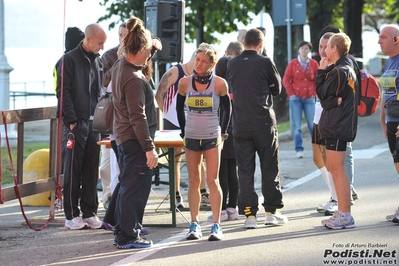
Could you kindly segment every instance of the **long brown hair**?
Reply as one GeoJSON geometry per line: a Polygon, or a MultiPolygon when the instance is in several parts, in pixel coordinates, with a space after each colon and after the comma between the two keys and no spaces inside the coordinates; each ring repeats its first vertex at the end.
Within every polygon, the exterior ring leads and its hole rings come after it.
{"type": "Polygon", "coordinates": [[[136,17],[131,17],[126,24],[126,28],[128,29],[128,33],[123,41],[124,48],[126,52],[135,55],[139,52],[146,48],[151,47],[151,35],[149,31],[144,27],[142,20],[136,17]]]}

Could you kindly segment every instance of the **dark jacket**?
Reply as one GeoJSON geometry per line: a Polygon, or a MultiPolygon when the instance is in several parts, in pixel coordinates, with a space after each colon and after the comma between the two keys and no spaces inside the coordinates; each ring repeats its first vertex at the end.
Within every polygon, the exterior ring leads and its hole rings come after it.
{"type": "Polygon", "coordinates": [[[228,61],[227,68],[227,78],[229,87],[233,95],[233,131],[250,131],[259,130],[276,125],[276,119],[273,107],[273,97],[281,93],[282,84],[280,75],[274,63],[270,58],[263,56],[252,50],[245,50],[244,52],[228,61]]]}
{"type": "Polygon", "coordinates": [[[316,78],[316,90],[322,106],[323,110],[318,126],[322,138],[332,138],[341,140],[351,142],[355,139],[357,130],[357,103],[355,95],[357,79],[356,75],[351,65],[350,59],[345,56],[339,59],[335,64],[328,66],[325,70],[319,69],[316,78]],[[342,102],[338,107],[338,98],[342,96],[342,102]]]}
{"type": "Polygon", "coordinates": [[[95,108],[103,86],[103,71],[102,62],[99,54],[85,53],[81,42],[76,48],[65,54],[63,59],[64,65],[62,70],[62,64],[58,64],[56,83],[56,94],[58,101],[57,116],[59,116],[59,112],[61,93],[62,72],[64,73],[63,80],[63,112],[62,114],[66,125],[77,123],[78,119],[89,119],[94,113],[95,108]]]}

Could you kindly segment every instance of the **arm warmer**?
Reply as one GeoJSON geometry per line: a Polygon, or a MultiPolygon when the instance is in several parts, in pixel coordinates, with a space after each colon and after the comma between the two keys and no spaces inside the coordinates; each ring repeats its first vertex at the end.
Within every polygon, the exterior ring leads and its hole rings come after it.
{"type": "Polygon", "coordinates": [[[220,97],[220,100],[224,109],[223,116],[222,114],[221,121],[221,130],[222,134],[227,133],[227,129],[230,121],[231,113],[231,102],[228,94],[225,95],[220,97]]]}
{"type": "Polygon", "coordinates": [[[177,96],[176,108],[177,116],[181,132],[180,136],[183,138],[184,138],[185,134],[185,128],[186,120],[184,110],[185,96],[182,95],[178,93],[177,96]]]}

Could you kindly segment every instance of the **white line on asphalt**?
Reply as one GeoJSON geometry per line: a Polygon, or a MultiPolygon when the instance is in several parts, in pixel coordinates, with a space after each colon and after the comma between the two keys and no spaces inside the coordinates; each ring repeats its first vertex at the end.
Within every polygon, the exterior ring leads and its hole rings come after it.
{"type": "Polygon", "coordinates": [[[137,262],[144,259],[149,256],[159,251],[160,250],[165,248],[184,239],[187,233],[183,232],[178,234],[153,245],[151,248],[141,250],[136,253],[121,260],[111,265],[130,265],[135,262],[137,262]]]}
{"type": "Polygon", "coordinates": [[[282,192],[285,192],[291,189],[309,181],[319,176],[320,176],[320,171],[318,170],[315,171],[307,175],[306,176],[292,182],[291,182],[283,187],[282,190],[282,192]]]}

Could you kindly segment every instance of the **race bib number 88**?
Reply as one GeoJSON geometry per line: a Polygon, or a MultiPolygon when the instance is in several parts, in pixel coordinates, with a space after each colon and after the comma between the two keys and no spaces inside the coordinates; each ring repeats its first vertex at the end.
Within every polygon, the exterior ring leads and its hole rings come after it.
{"type": "Polygon", "coordinates": [[[212,94],[213,93],[207,93],[200,92],[196,93],[192,93],[188,96],[187,105],[190,112],[203,113],[208,112],[212,112],[213,99],[212,94]]]}

